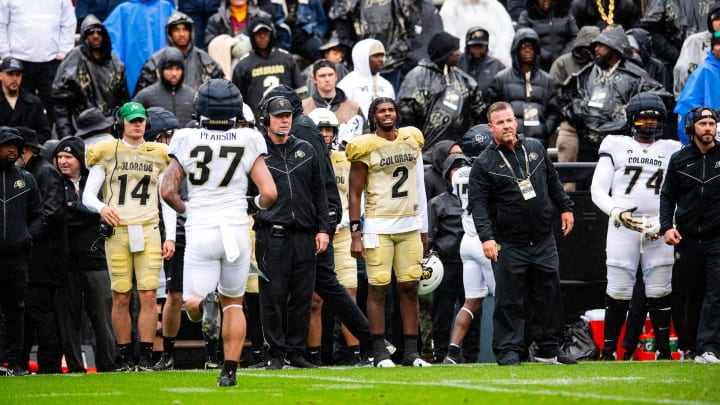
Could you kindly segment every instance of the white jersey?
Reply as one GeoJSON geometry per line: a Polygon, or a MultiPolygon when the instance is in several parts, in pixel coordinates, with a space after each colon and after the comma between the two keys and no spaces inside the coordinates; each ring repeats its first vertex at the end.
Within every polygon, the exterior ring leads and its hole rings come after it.
{"type": "Polygon", "coordinates": [[[600,158],[593,177],[592,196],[593,202],[604,212],[609,215],[611,210],[616,207],[627,209],[638,207],[632,216],[644,216],[653,217],[659,215],[659,198],[662,185],[671,155],[680,149],[681,145],[678,141],[670,140],[657,140],[650,144],[641,143],[629,136],[619,135],[611,135],[604,138],[599,148],[599,154],[600,158]]]}
{"type": "Polygon", "coordinates": [[[224,224],[249,224],[246,195],[248,186],[248,176],[257,158],[267,152],[266,144],[261,134],[254,129],[242,128],[225,131],[202,129],[182,129],[176,132],[168,148],[168,154],[175,158],[182,166],[187,176],[188,184],[188,196],[186,229],[194,226],[209,227],[224,224]]]}
{"type": "Polygon", "coordinates": [[[471,237],[477,237],[477,231],[472,216],[468,211],[469,200],[468,195],[468,188],[471,166],[465,166],[456,170],[451,179],[453,192],[460,200],[463,211],[462,218],[462,223],[465,234],[471,237]]]}

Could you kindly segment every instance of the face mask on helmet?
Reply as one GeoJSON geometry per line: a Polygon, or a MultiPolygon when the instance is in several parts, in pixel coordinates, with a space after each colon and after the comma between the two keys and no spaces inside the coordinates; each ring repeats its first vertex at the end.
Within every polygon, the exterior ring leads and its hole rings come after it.
{"type": "Polygon", "coordinates": [[[632,128],[633,135],[637,135],[644,138],[661,138],[664,132],[664,124],[665,116],[660,111],[654,110],[644,110],[637,113],[634,118],[632,128]],[[645,122],[640,120],[643,118],[654,118],[656,122],[645,122]]]}

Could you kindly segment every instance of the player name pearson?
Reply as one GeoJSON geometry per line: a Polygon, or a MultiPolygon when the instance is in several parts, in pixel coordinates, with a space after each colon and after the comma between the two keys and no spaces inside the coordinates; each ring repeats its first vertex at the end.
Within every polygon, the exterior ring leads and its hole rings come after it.
{"type": "Polygon", "coordinates": [[[385,166],[389,165],[402,163],[415,161],[416,159],[415,154],[406,153],[404,154],[398,154],[386,157],[381,158],[379,162],[379,166],[385,166]]]}
{"type": "Polygon", "coordinates": [[[228,133],[210,133],[202,132],[200,136],[201,139],[208,140],[217,140],[221,141],[234,140],[238,139],[236,134],[232,132],[228,133]]]}
{"type": "Polygon", "coordinates": [[[632,157],[628,157],[628,163],[631,164],[641,164],[648,165],[659,166],[661,167],[663,163],[662,160],[645,157],[638,157],[630,156],[632,157]]]}
{"type": "Polygon", "coordinates": [[[136,171],[153,172],[153,163],[129,162],[120,162],[119,167],[120,170],[136,171]]]}

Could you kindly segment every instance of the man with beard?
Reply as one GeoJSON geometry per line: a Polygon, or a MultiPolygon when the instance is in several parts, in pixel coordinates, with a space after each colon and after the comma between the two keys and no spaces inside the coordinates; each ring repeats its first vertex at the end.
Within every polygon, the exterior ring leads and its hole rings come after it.
{"type": "Polygon", "coordinates": [[[398,119],[397,106],[393,99],[382,97],[370,103],[369,114],[372,134],[368,134],[352,139],[346,149],[346,155],[351,164],[349,176],[349,210],[352,256],[366,261],[368,284],[367,310],[373,350],[373,360],[375,367],[395,367],[385,343],[385,303],[394,271],[397,281],[397,290],[403,327],[404,345],[403,365],[417,367],[431,366],[417,354],[417,336],[419,317],[418,291],[421,272],[422,254],[428,243],[427,203],[425,193],[422,157],[423,135],[416,127],[395,128],[398,119]],[[364,229],[361,228],[361,199],[365,191],[364,229]]]}
{"type": "Polygon", "coordinates": [[[112,47],[109,34],[98,18],[93,15],[88,15],[84,20],[81,27],[80,45],[72,49],[60,64],[53,82],[53,89],[52,94],[55,105],[55,119],[56,131],[59,139],[72,135],[79,129],[75,124],[81,112],[89,108],[96,107],[106,116],[111,116],[114,109],[129,101],[129,97],[125,75],[125,65],[115,56],[111,52],[112,47]]]}
{"type": "Polygon", "coordinates": [[[24,66],[22,62],[12,57],[5,57],[0,64],[0,80],[2,87],[2,92],[0,95],[0,125],[15,127],[21,126],[30,128],[36,131],[41,144],[50,138],[51,134],[47,116],[45,114],[43,105],[40,99],[30,92],[21,88],[24,66]]]}
{"type": "Polygon", "coordinates": [[[6,338],[6,356],[4,361],[8,363],[7,367],[0,366],[0,375],[22,375],[26,373],[20,363],[24,336],[25,296],[28,279],[28,256],[32,240],[40,236],[42,224],[42,203],[37,183],[30,173],[16,166],[15,163],[23,149],[24,142],[17,129],[3,126],[0,129],[0,188],[5,198],[0,201],[0,221],[3,225],[3,231],[0,235],[0,266],[3,270],[0,274],[0,309],[5,320],[4,331],[6,338]]]}

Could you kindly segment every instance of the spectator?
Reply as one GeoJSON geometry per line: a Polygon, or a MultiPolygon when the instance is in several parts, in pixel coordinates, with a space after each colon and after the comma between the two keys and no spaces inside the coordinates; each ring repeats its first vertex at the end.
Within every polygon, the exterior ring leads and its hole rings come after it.
{"type": "MultiPolygon", "coordinates": [[[[461,154],[451,154],[444,162],[444,172],[447,186],[443,193],[429,200],[428,205],[428,219],[429,224],[428,243],[433,252],[437,252],[443,264],[443,277],[439,286],[433,291],[432,306],[432,335],[435,361],[440,362],[448,355],[447,351],[450,343],[452,325],[455,314],[455,303],[466,301],[463,284],[463,264],[460,252],[460,248],[464,233],[462,222],[463,210],[460,199],[451,184],[451,179],[455,173],[470,165],[469,159],[461,154]]],[[[476,363],[479,353],[480,316],[473,322],[469,337],[464,346],[465,361],[469,363],[476,363]]]]}
{"type": "Polygon", "coordinates": [[[258,211],[256,223],[256,253],[260,272],[268,277],[259,279],[261,315],[263,328],[269,347],[268,369],[281,369],[287,360],[291,366],[302,368],[316,368],[302,356],[305,351],[318,256],[327,250],[330,234],[334,233],[334,221],[330,222],[327,197],[322,164],[327,155],[319,156],[315,148],[307,142],[291,135],[294,106],[289,98],[277,95],[266,98],[262,106],[264,126],[268,153],[265,159],[278,189],[278,200],[270,209],[258,211]]]}
{"type": "Polygon", "coordinates": [[[627,119],[630,129],[630,137],[623,135],[612,135],[604,138],[599,148],[600,157],[594,173],[591,189],[592,200],[599,209],[609,216],[606,247],[607,255],[607,283],[604,328],[604,346],[602,350],[601,360],[616,360],[614,354],[633,292],[638,266],[642,268],[646,296],[655,335],[657,358],[661,360],[672,360],[669,345],[671,310],[671,278],[674,259],[672,249],[659,240],[658,202],[663,172],[667,169],[670,156],[680,149],[681,144],[673,140],[661,140],[666,116],[666,108],[659,96],[648,93],[640,93],[630,99],[627,108],[627,119]]]}
{"type": "Polygon", "coordinates": [[[597,36],[600,35],[600,29],[595,26],[584,26],[579,30],[574,42],[572,51],[559,56],[552,64],[549,72],[555,81],[559,86],[564,86],[569,78],[575,73],[581,70],[584,66],[593,61],[593,51],[591,45],[597,36]]]}
{"type": "Polygon", "coordinates": [[[111,116],[116,109],[129,100],[125,74],[125,65],[115,56],[111,54],[112,47],[109,34],[98,18],[93,15],[89,15],[85,18],[81,28],[80,45],[72,49],[60,64],[53,82],[53,98],[55,105],[55,120],[57,136],[61,139],[74,134],[77,130],[76,123],[81,112],[89,108],[98,107],[104,116],[111,116]]]}
{"type": "Polygon", "coordinates": [[[81,26],[87,16],[93,15],[100,19],[102,22],[116,6],[125,0],[76,0],[73,2],[75,5],[75,15],[77,19],[77,27],[81,26]]]}
{"type": "Polygon", "coordinates": [[[62,350],[58,320],[56,312],[56,296],[65,283],[68,271],[68,252],[66,220],[66,204],[64,190],[64,181],[60,172],[38,153],[44,148],[39,142],[36,132],[26,127],[20,127],[19,130],[24,139],[23,151],[16,164],[31,173],[38,184],[42,200],[42,224],[44,231],[42,237],[34,238],[28,268],[28,280],[26,308],[24,364],[27,364],[32,346],[37,338],[38,350],[37,354],[39,373],[61,373],[62,350]]]}
{"type": "Polygon", "coordinates": [[[175,8],[175,3],[168,0],[127,0],[118,5],[103,22],[110,36],[113,52],[126,66],[126,81],[129,93],[133,92],[140,76],[142,66],[152,54],[165,46],[167,39],[165,24],[175,8]]]}
{"type": "Polygon", "coordinates": [[[211,16],[216,13],[221,2],[221,0],[178,0],[178,10],[187,15],[193,20],[193,24],[195,28],[193,41],[195,47],[201,48],[205,48],[205,28],[211,16]]]}
{"type": "Polygon", "coordinates": [[[459,141],[462,134],[479,120],[485,107],[475,81],[464,72],[456,67],[459,59],[459,39],[445,32],[441,32],[433,35],[428,47],[430,59],[421,60],[419,65],[409,72],[402,83],[398,95],[399,123],[403,126],[415,126],[422,131],[425,142],[423,148],[423,158],[429,160],[431,152],[438,141],[445,139],[459,141]]]}
{"type": "Polygon", "coordinates": [[[292,36],[292,52],[304,58],[311,63],[320,58],[320,47],[323,45],[322,40],[328,32],[328,20],[323,7],[323,3],[319,0],[309,0],[305,1],[287,1],[288,11],[288,21],[293,21],[290,25],[292,36]]]}
{"type": "Polygon", "coordinates": [[[382,97],[395,98],[395,91],[391,83],[378,74],[382,71],[385,58],[385,49],[381,42],[373,39],[364,39],[355,44],[352,51],[352,55],[354,70],[350,73],[338,83],[337,87],[341,89],[349,99],[355,101],[360,107],[364,117],[368,117],[368,109],[371,102],[378,97],[382,97]]]}
{"type": "Polygon", "coordinates": [[[521,28],[516,32],[513,42],[511,53],[513,62],[511,66],[497,74],[491,84],[486,94],[486,100],[490,103],[503,100],[508,102],[513,106],[514,115],[518,118],[517,125],[520,131],[527,137],[538,139],[545,147],[549,147],[549,138],[559,124],[560,110],[555,82],[547,72],[541,69],[540,64],[541,45],[537,33],[529,28],[521,28]]]}
{"type": "Polygon", "coordinates": [[[570,8],[570,13],[575,19],[578,26],[594,25],[604,31],[607,28],[616,28],[619,26],[629,29],[635,27],[639,20],[639,9],[634,0],[572,0],[570,8]]]}
{"type": "Polygon", "coordinates": [[[195,95],[195,90],[191,87],[185,84],[185,61],[181,53],[177,48],[171,47],[166,47],[157,58],[158,68],[161,76],[159,81],[142,90],[135,95],[134,100],[147,107],[161,107],[173,113],[178,121],[184,126],[192,120],[193,108],[192,106],[195,95]]]}
{"type": "Polygon", "coordinates": [[[115,370],[116,349],[111,317],[112,299],[103,238],[99,231],[100,216],[88,210],[82,203],[82,194],[85,188],[88,176],[88,171],[85,165],[85,144],[79,137],[69,137],[61,140],[53,151],[53,158],[63,177],[64,194],[67,207],[67,228],[69,255],[69,272],[63,287],[58,293],[58,304],[57,309],[63,350],[69,372],[84,372],[85,368],[81,352],[83,323],[84,316],[89,319],[95,339],[93,350],[96,368],[100,373],[115,370]]]}
{"type": "Polygon", "coordinates": [[[720,151],[715,140],[718,117],[714,109],[702,106],[688,112],[686,131],[690,144],[671,157],[660,197],[660,233],[664,235],[665,243],[675,246],[676,268],[673,275],[673,304],[681,307],[686,319],[674,319],[678,334],[680,347],[689,350],[687,354],[696,353],[695,362],[720,364],[718,341],[720,334],[720,301],[717,287],[720,283],[716,265],[718,258],[717,249],[720,230],[716,208],[720,204],[718,188],[720,177],[720,168],[715,164],[720,158],[720,151]]]}
{"type": "Polygon", "coordinates": [[[75,134],[75,136],[83,140],[86,147],[103,140],[113,139],[112,133],[113,119],[104,115],[96,106],[85,110],[80,113],[76,122],[78,130],[75,134]]]}
{"type": "Polygon", "coordinates": [[[471,27],[467,32],[465,36],[465,51],[460,57],[457,67],[471,76],[477,84],[479,91],[484,94],[497,73],[505,68],[500,60],[489,55],[489,34],[487,30],[479,27],[471,27]]]}
{"type": "Polygon", "coordinates": [[[648,73],[648,75],[656,81],[662,84],[667,91],[671,91],[672,83],[672,78],[668,72],[664,63],[653,56],[653,47],[652,38],[649,32],[642,28],[633,28],[626,32],[632,54],[629,60],[635,63],[648,73]]]}
{"type": "MultiPolygon", "coordinates": [[[[224,73],[219,65],[203,50],[195,46],[193,42],[196,32],[193,20],[182,12],[176,11],[171,14],[165,25],[166,29],[167,46],[153,54],[143,65],[134,93],[136,95],[145,88],[159,81],[162,77],[162,69],[161,64],[163,57],[163,51],[170,48],[175,48],[180,51],[184,62],[184,84],[190,87],[195,91],[203,83],[212,78],[224,78],[224,73]]],[[[183,124],[187,121],[180,120],[183,124]]]]}
{"type": "Polygon", "coordinates": [[[569,14],[570,0],[532,0],[527,2],[527,8],[523,10],[518,19],[518,28],[531,28],[538,34],[541,50],[538,55],[541,69],[545,71],[549,71],[553,62],[562,54],[571,51],[574,42],[578,31],[578,27],[573,16],[569,14]]]}
{"type": "Polygon", "coordinates": [[[410,52],[402,67],[402,77],[413,68],[415,67],[420,60],[429,58],[428,49],[429,42],[434,34],[444,31],[442,18],[439,13],[439,9],[434,5],[432,0],[419,0],[420,5],[419,9],[420,15],[420,19],[416,24],[415,29],[416,33],[408,39],[410,47],[410,52]]]}
{"type": "Polygon", "coordinates": [[[417,128],[407,127],[398,129],[396,125],[398,120],[396,103],[392,99],[381,97],[373,101],[368,112],[373,133],[354,138],[347,146],[346,155],[351,164],[349,179],[349,209],[352,256],[366,261],[368,280],[367,310],[373,349],[373,362],[376,367],[395,367],[385,343],[385,303],[393,271],[396,276],[402,323],[404,345],[403,366],[425,367],[430,365],[417,354],[417,339],[419,316],[418,291],[423,250],[427,247],[427,207],[424,193],[422,156],[423,136],[417,128]],[[361,197],[364,190],[366,194],[364,229],[360,229],[361,197]],[[399,179],[394,181],[390,175],[399,179]]]}
{"type": "Polygon", "coordinates": [[[256,16],[252,17],[249,23],[247,32],[251,39],[253,50],[248,56],[240,60],[233,70],[232,81],[239,88],[245,102],[253,108],[255,115],[260,115],[258,108],[263,95],[270,89],[280,84],[284,84],[300,93],[304,93],[306,89],[304,85],[305,81],[293,57],[285,51],[275,47],[276,36],[270,16],[266,13],[261,13],[256,16]]]}
{"type": "Polygon", "coordinates": [[[343,135],[337,139],[340,146],[343,140],[346,142],[354,136],[361,135],[366,128],[365,123],[366,122],[361,109],[355,101],[348,99],[344,91],[337,87],[338,76],[337,69],[338,64],[325,59],[321,59],[312,64],[312,87],[308,86],[311,97],[307,98],[302,101],[304,114],[309,114],[317,108],[327,108],[333,113],[338,121],[339,125],[338,131],[342,131],[343,135]]]}
{"type": "Polygon", "coordinates": [[[711,48],[708,52],[703,63],[696,69],[690,75],[681,92],[677,100],[674,111],[679,117],[677,128],[677,133],[678,137],[683,144],[688,144],[689,140],[686,134],[685,127],[686,114],[698,105],[703,105],[715,109],[720,109],[720,96],[717,92],[713,91],[714,85],[720,78],[720,31],[716,31],[713,35],[711,42],[711,48]]]}
{"type": "MultiPolygon", "coordinates": [[[[59,65],[66,55],[74,46],[76,26],[73,1],[69,0],[39,0],[33,2],[32,7],[21,5],[17,2],[5,1],[0,4],[0,58],[11,56],[23,62],[25,69],[23,87],[29,94],[37,94],[41,101],[50,123],[54,123],[54,103],[52,97],[52,83],[59,65]]],[[[34,127],[30,128],[37,130],[41,142],[46,141],[45,134],[34,127]]]]}
{"type": "Polygon", "coordinates": [[[25,311],[26,291],[28,280],[28,267],[29,251],[33,240],[41,237],[43,230],[42,201],[37,183],[31,174],[16,166],[15,163],[23,149],[24,141],[17,129],[0,125],[0,183],[4,197],[1,201],[0,217],[9,231],[0,235],[0,263],[3,270],[0,274],[0,304],[0,309],[4,318],[4,332],[6,344],[6,357],[7,366],[2,372],[9,376],[18,376],[28,374],[22,362],[25,324],[25,311]]]}
{"type": "Polygon", "coordinates": [[[349,63],[346,58],[351,48],[346,45],[341,43],[337,35],[333,35],[327,42],[318,48],[322,55],[323,56],[307,66],[303,71],[303,75],[307,77],[307,82],[308,94],[312,97],[316,90],[315,88],[314,75],[314,64],[323,59],[324,59],[332,63],[337,77],[335,81],[336,82],[342,79],[350,72],[349,63]]]}
{"type": "Polygon", "coordinates": [[[0,94],[0,124],[15,127],[23,126],[35,130],[38,135],[38,140],[41,144],[50,138],[51,134],[47,116],[44,111],[42,101],[31,92],[21,87],[23,76],[24,66],[22,62],[12,57],[7,57],[0,62],[0,80],[2,88],[2,94],[0,94]]]}
{"type": "Polygon", "coordinates": [[[563,121],[560,126],[557,142],[558,152],[558,161],[597,161],[598,157],[597,151],[602,140],[607,134],[615,134],[623,130],[626,124],[624,109],[628,99],[639,92],[646,91],[666,95],[662,85],[651,78],[642,69],[626,60],[629,49],[629,44],[622,28],[615,27],[600,34],[591,45],[594,50],[594,63],[586,65],[582,70],[575,74],[565,83],[561,95],[563,121]]]}
{"type": "Polygon", "coordinates": [[[428,201],[446,191],[449,185],[449,179],[443,176],[444,170],[444,164],[447,158],[452,155],[462,153],[462,150],[458,142],[450,140],[440,140],[431,153],[430,166],[424,170],[424,178],[426,197],[428,201]]]}
{"type": "Polygon", "coordinates": [[[461,39],[460,47],[465,49],[464,36],[471,27],[479,26],[488,31],[489,35],[488,54],[497,59],[506,66],[510,66],[511,62],[510,53],[514,29],[511,17],[499,1],[495,0],[448,0],[443,2],[440,12],[443,22],[444,29],[449,33],[461,39]]]}
{"type": "MultiPolygon", "coordinates": [[[[410,55],[412,42],[416,35],[415,27],[420,25],[422,1],[414,0],[396,0],[384,2],[333,2],[328,14],[341,41],[348,44],[354,43],[359,39],[367,39],[372,38],[380,41],[387,53],[387,58],[384,65],[383,74],[393,87],[393,91],[397,91],[400,85],[401,69],[410,55]]],[[[353,51],[353,64],[355,58],[353,51]]]]}
{"type": "Polygon", "coordinates": [[[162,245],[158,228],[159,216],[159,201],[158,180],[160,173],[164,171],[170,161],[164,144],[144,141],[147,115],[144,107],[134,101],[123,105],[118,112],[118,134],[122,138],[98,142],[87,148],[86,159],[90,171],[83,196],[83,204],[93,212],[97,212],[108,225],[114,228],[113,235],[106,240],[106,254],[114,259],[109,261],[112,296],[112,320],[120,357],[117,371],[130,371],[135,369],[133,361],[134,354],[131,345],[131,324],[129,308],[133,277],[137,282],[140,310],[137,329],[140,345],[138,370],[152,370],[152,349],[157,320],[156,297],[162,258],[171,258],[175,247],[168,243],[162,245]],[[104,202],[96,197],[101,189],[104,202]]]}
{"type": "Polygon", "coordinates": [[[224,34],[233,37],[238,37],[246,32],[249,20],[253,17],[261,10],[268,14],[272,14],[274,9],[270,1],[264,0],[255,1],[241,0],[222,0],[216,11],[209,19],[205,30],[205,39],[204,46],[209,47],[210,42],[217,37],[224,34]]]}
{"type": "Polygon", "coordinates": [[[558,257],[552,223],[557,208],[561,213],[561,229],[564,237],[573,229],[573,203],[565,193],[544,147],[536,140],[519,136],[516,131],[517,125],[511,104],[499,101],[488,108],[489,127],[494,136],[494,144],[480,154],[474,162],[470,173],[468,210],[472,215],[485,256],[492,261],[496,280],[495,311],[493,317],[493,351],[499,365],[520,365],[520,356],[524,349],[524,329],[527,322],[539,347],[533,358],[538,362],[556,364],[573,364],[577,362],[561,353],[556,339],[563,329],[562,307],[558,269],[558,257]],[[525,314],[526,305],[536,310],[528,318],[525,314]]]}
{"type": "Polygon", "coordinates": [[[211,306],[216,311],[215,305],[208,305],[209,296],[216,301],[218,294],[223,316],[222,325],[224,356],[225,360],[217,386],[236,386],[236,372],[245,338],[246,328],[242,304],[250,267],[250,246],[246,197],[249,178],[258,186],[259,195],[252,200],[256,208],[262,211],[272,207],[278,194],[273,180],[263,157],[266,147],[259,133],[251,129],[234,129],[237,110],[243,103],[236,86],[224,79],[214,79],[200,86],[195,105],[197,115],[208,118],[199,120],[202,128],[182,130],[171,143],[170,152],[174,158],[163,181],[162,194],[167,203],[182,215],[189,205],[187,224],[187,244],[183,293],[189,316],[196,319],[201,313],[203,322],[217,322],[218,314],[204,312],[211,306]],[[188,172],[188,203],[182,200],[178,188],[188,172]],[[197,174],[199,168],[211,172],[226,173],[224,177],[215,176],[210,179],[201,179],[197,174]],[[233,162],[225,162],[226,153],[234,154],[233,162]],[[203,156],[198,156],[198,149],[204,150],[203,156]],[[216,154],[218,159],[207,159],[216,154]]]}
{"type": "Polygon", "coordinates": [[[682,44],[679,55],[673,69],[673,76],[674,80],[673,89],[673,94],[677,100],[690,74],[702,63],[711,47],[712,34],[717,31],[720,31],[720,1],[713,4],[709,9],[707,16],[707,30],[700,30],[693,34],[688,36],[682,44]]]}

